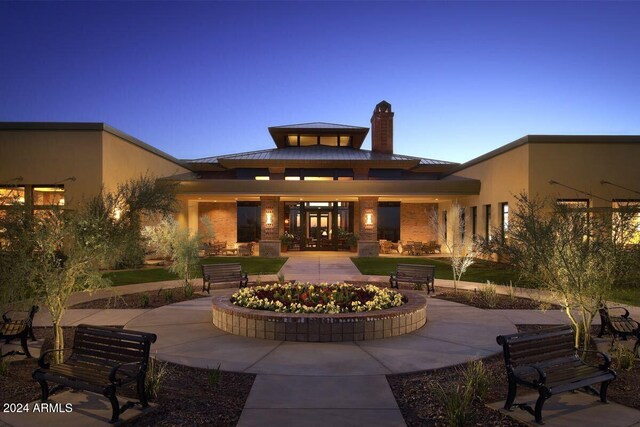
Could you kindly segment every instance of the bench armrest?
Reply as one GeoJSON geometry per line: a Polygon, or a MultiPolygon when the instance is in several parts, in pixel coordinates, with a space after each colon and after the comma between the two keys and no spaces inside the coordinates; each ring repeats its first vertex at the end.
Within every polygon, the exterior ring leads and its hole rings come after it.
{"type": "Polygon", "coordinates": [[[610,356],[606,353],[600,351],[592,350],[577,350],[578,352],[587,353],[597,354],[601,355],[604,360],[604,363],[599,365],[599,367],[603,369],[607,369],[609,368],[611,364],[611,360],[610,356]]]}
{"type": "Polygon", "coordinates": [[[391,273],[390,274],[390,279],[394,279],[394,281],[397,275],[397,273],[393,272],[391,273]]]}
{"type": "Polygon", "coordinates": [[[620,306],[611,306],[613,307],[608,307],[608,310],[624,310],[625,314],[624,314],[620,317],[627,318],[628,318],[630,314],[627,308],[620,306]]]}
{"type": "Polygon", "coordinates": [[[248,274],[246,272],[242,271],[241,272],[241,277],[244,279],[248,279],[248,274]]]}
{"type": "Polygon", "coordinates": [[[524,365],[519,368],[529,368],[534,370],[537,372],[539,377],[537,382],[540,386],[546,383],[546,374],[543,369],[542,367],[535,365],[524,365]]]}
{"type": "Polygon", "coordinates": [[[206,274],[208,275],[203,275],[203,281],[205,282],[209,282],[210,280],[210,275],[206,274]]]}
{"type": "Polygon", "coordinates": [[[117,378],[117,374],[120,369],[124,367],[137,365],[140,366],[142,365],[142,362],[138,361],[134,362],[130,362],[117,365],[112,368],[109,374],[109,381],[114,384],[121,385],[122,380],[117,378]]]}
{"type": "Polygon", "coordinates": [[[43,369],[49,369],[50,367],[50,363],[46,362],[45,360],[47,356],[55,352],[63,352],[66,350],[70,350],[66,348],[64,349],[50,349],[41,354],[38,360],[38,365],[43,369]]]}

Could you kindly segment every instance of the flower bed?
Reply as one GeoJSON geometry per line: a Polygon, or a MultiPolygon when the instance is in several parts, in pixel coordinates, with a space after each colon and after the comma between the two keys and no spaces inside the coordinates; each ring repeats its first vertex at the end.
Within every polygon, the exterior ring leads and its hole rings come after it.
{"type": "Polygon", "coordinates": [[[234,305],[252,309],[272,311],[282,313],[354,313],[381,310],[402,306],[407,300],[403,295],[395,291],[370,285],[362,287],[345,284],[322,284],[318,285],[295,283],[296,284],[287,283],[243,288],[232,295],[231,301],[234,305]]]}

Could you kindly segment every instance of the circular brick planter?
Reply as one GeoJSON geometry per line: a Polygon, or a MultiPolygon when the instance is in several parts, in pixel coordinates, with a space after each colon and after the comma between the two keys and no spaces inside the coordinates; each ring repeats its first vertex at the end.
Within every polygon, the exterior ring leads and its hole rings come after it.
{"type": "Polygon", "coordinates": [[[426,299],[421,292],[403,291],[403,295],[407,296],[408,302],[399,307],[369,312],[334,314],[311,314],[279,313],[263,310],[257,310],[236,306],[231,303],[228,295],[215,297],[212,300],[213,324],[221,330],[236,335],[254,338],[289,341],[318,342],[358,341],[379,339],[406,334],[421,328],[426,322],[426,299]]]}

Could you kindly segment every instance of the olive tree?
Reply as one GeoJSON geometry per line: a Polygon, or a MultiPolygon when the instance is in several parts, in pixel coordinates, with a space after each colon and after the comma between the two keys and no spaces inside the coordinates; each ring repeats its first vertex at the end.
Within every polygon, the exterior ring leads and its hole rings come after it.
{"type": "MultiPolygon", "coordinates": [[[[26,300],[44,305],[50,313],[54,331],[54,349],[61,350],[65,347],[61,322],[71,297],[76,292],[91,291],[111,285],[109,281],[102,277],[101,267],[112,263],[122,252],[126,234],[131,228],[131,212],[136,212],[136,216],[163,214],[175,203],[174,193],[170,187],[159,187],[152,179],[144,177],[121,186],[113,193],[103,192],[96,196],[76,203],[73,210],[60,206],[33,212],[30,206],[14,203],[0,217],[1,244],[0,249],[0,263],[3,291],[1,295],[3,304],[18,303],[26,300]]],[[[62,354],[58,351],[55,358],[61,361],[62,354]]]]}
{"type": "Polygon", "coordinates": [[[594,214],[584,207],[544,199],[532,198],[523,193],[516,197],[517,203],[510,216],[508,235],[503,239],[493,239],[490,251],[498,252],[520,271],[522,278],[552,293],[555,301],[562,306],[576,332],[575,345],[586,349],[590,339],[589,333],[593,318],[606,298],[615,280],[618,250],[616,241],[611,236],[611,212],[594,214]]]}
{"type": "Polygon", "coordinates": [[[437,232],[438,240],[442,243],[449,254],[453,276],[454,288],[454,292],[457,292],[457,287],[462,276],[473,263],[476,255],[472,242],[465,236],[466,222],[462,214],[462,208],[458,203],[454,202],[450,206],[447,217],[447,224],[440,224],[440,218],[437,210],[433,209],[428,214],[428,222],[432,229],[437,232]],[[451,232],[449,234],[447,228],[450,228],[451,232]]]}

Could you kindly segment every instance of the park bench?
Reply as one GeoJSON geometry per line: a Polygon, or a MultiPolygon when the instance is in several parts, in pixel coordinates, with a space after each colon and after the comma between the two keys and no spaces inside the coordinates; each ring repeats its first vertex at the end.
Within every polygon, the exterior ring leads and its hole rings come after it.
{"type": "Polygon", "coordinates": [[[15,339],[20,339],[20,343],[23,351],[11,351],[1,355],[0,358],[13,355],[24,355],[28,358],[32,357],[28,348],[27,341],[30,337],[32,341],[36,341],[32,327],[33,319],[38,310],[38,306],[33,306],[28,312],[24,312],[13,310],[6,312],[2,315],[2,320],[0,323],[0,339],[7,343],[15,339]]]}
{"type": "Polygon", "coordinates": [[[75,332],[73,345],[69,358],[60,364],[51,365],[46,359],[57,350],[48,350],[41,355],[38,361],[40,368],[33,372],[33,377],[41,386],[43,403],[47,400],[49,395],[64,387],[102,394],[110,400],[112,411],[111,423],[118,421],[121,413],[139,403],[145,409],[148,405],[145,387],[145,380],[148,364],[150,346],[157,338],[155,334],[122,329],[84,325],[79,325],[75,332]],[[139,402],[128,402],[120,407],[116,394],[116,389],[135,382],[139,402]],[[59,384],[49,390],[48,382],[59,384]]]}
{"type": "Polygon", "coordinates": [[[399,288],[399,282],[413,283],[414,285],[423,284],[426,286],[427,293],[435,292],[434,284],[435,270],[436,266],[432,265],[408,264],[398,264],[395,273],[391,273],[389,281],[391,288],[399,288]]]}
{"type": "Polygon", "coordinates": [[[224,264],[208,264],[202,265],[203,285],[203,293],[205,290],[210,293],[211,284],[218,284],[234,282],[239,282],[239,287],[241,288],[247,286],[248,280],[247,274],[243,272],[239,263],[226,263],[224,264]]]}
{"type": "Polygon", "coordinates": [[[598,336],[599,338],[606,334],[611,334],[612,336],[611,346],[613,347],[615,340],[619,338],[625,340],[629,337],[636,337],[636,343],[634,347],[634,352],[637,356],[639,353],[640,341],[640,323],[631,318],[629,312],[626,308],[618,306],[612,307],[608,307],[605,305],[599,309],[601,324],[600,330],[598,336]],[[625,312],[620,315],[613,315],[609,312],[614,310],[621,310],[625,312]]]}
{"type": "Polygon", "coordinates": [[[607,403],[606,394],[609,383],[616,378],[616,373],[610,369],[611,360],[607,354],[594,351],[583,352],[599,354],[603,359],[603,363],[597,366],[588,365],[579,355],[574,345],[574,332],[570,326],[560,326],[531,332],[497,336],[497,343],[502,345],[508,380],[508,395],[504,407],[507,411],[516,406],[534,415],[537,423],[542,424],[542,411],[545,401],[553,395],[568,391],[582,389],[600,396],[600,401],[607,403]],[[518,384],[538,391],[539,395],[534,410],[529,405],[514,403],[518,384]],[[592,386],[599,383],[601,384],[598,392],[592,386]]]}

